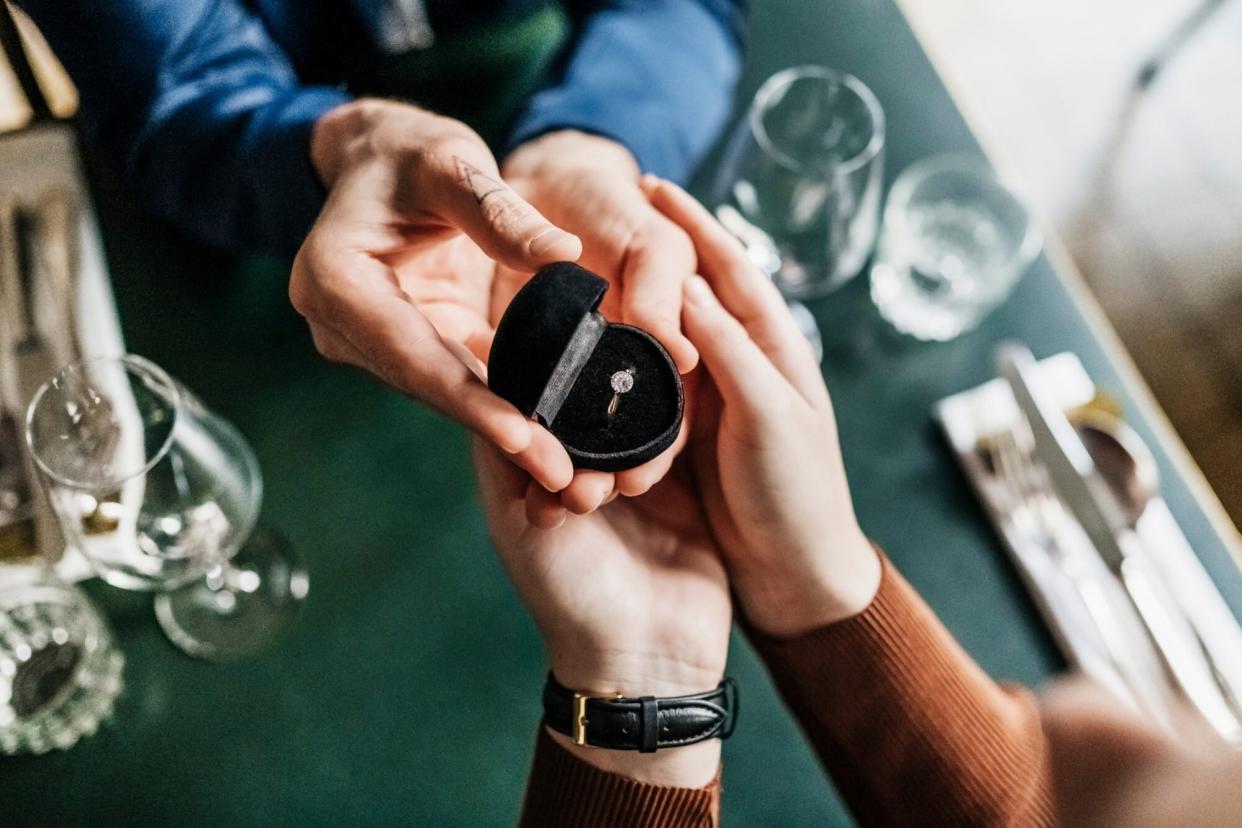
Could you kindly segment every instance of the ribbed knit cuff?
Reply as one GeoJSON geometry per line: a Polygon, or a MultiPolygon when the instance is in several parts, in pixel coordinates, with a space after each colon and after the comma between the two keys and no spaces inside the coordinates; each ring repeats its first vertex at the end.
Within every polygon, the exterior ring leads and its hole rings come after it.
{"type": "Polygon", "coordinates": [[[1049,823],[1047,759],[1037,709],[1026,690],[1003,690],[977,666],[882,554],[883,572],[878,592],[869,607],[854,617],[784,640],[749,630],[749,637],[764,659],[782,695],[794,713],[856,818],[863,824],[902,824],[1037,825],[1049,823]]]}
{"type": "Polygon", "coordinates": [[[719,776],[704,788],[680,788],[651,785],[599,769],[575,756],[554,741],[541,723],[521,821],[521,826],[593,828],[710,828],[717,825],[720,791],[719,776]]]}

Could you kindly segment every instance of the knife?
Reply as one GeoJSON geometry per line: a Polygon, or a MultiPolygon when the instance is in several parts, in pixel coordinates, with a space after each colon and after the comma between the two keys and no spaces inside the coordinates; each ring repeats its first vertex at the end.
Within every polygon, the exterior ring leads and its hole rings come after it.
{"type": "Polygon", "coordinates": [[[1125,515],[1064,411],[1047,397],[1038,384],[1038,366],[1029,349],[1019,345],[1003,346],[998,355],[999,370],[1008,383],[1034,437],[1035,452],[1047,469],[1056,492],[1079,523],[1109,569],[1119,579],[1157,649],[1171,679],[1214,730],[1229,744],[1242,745],[1242,723],[1227,699],[1188,622],[1158,582],[1151,577],[1140,554],[1135,555],[1136,538],[1125,515]]]}
{"type": "Polygon", "coordinates": [[[43,196],[37,204],[40,271],[39,275],[52,299],[51,303],[56,312],[56,324],[53,333],[58,352],[58,363],[68,363],[84,357],[77,332],[78,315],[75,311],[79,290],[78,220],[76,203],[68,190],[54,189],[43,196]]]}

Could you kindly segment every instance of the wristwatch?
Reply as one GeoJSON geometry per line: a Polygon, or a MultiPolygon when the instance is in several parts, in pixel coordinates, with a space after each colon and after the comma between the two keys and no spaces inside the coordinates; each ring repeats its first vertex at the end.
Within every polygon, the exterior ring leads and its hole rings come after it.
{"type": "Polygon", "coordinates": [[[544,720],[551,729],[573,738],[576,744],[619,750],[654,752],[661,748],[685,746],[713,738],[727,739],[732,733],[738,716],[738,699],[736,683],[727,677],[716,689],[698,694],[670,698],[642,697],[603,697],[576,692],[560,684],[550,672],[543,691],[544,720]]]}

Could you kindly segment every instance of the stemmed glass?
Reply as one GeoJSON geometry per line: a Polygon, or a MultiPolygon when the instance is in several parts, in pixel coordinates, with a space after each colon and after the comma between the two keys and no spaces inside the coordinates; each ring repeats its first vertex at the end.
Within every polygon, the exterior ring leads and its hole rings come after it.
{"type": "Polygon", "coordinates": [[[811,315],[794,300],[820,298],[844,284],[860,272],[876,240],[883,178],[884,114],[876,97],[861,81],[847,74],[819,66],[799,66],[776,73],[762,85],[726,147],[711,194],[718,220],[744,243],[753,262],[770,275],[787,299],[813,345],[819,337],[811,315]]]}
{"type": "Polygon", "coordinates": [[[289,547],[269,532],[255,532],[263,492],[258,462],[243,436],[155,364],[137,355],[81,360],[65,367],[37,391],[27,411],[26,437],[67,542],[81,551],[108,584],[127,590],[156,591],[156,616],[169,638],[186,653],[203,658],[225,659],[244,656],[268,644],[292,618],[308,587],[307,578],[289,547]]]}

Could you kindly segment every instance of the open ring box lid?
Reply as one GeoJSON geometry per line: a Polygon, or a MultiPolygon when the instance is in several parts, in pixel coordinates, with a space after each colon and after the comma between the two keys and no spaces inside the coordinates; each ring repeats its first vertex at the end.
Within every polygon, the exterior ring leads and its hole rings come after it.
{"type": "Polygon", "coordinates": [[[684,401],[682,381],[669,354],[652,335],[636,327],[608,322],[598,310],[609,283],[576,264],[563,262],[543,267],[516,295],[499,322],[489,357],[489,388],[546,427],[562,442],[576,467],[614,472],[635,467],[659,455],[675,441],[683,418],[684,401]],[[619,395],[614,413],[609,414],[613,374],[628,370],[634,380],[628,392],[619,395]]]}

